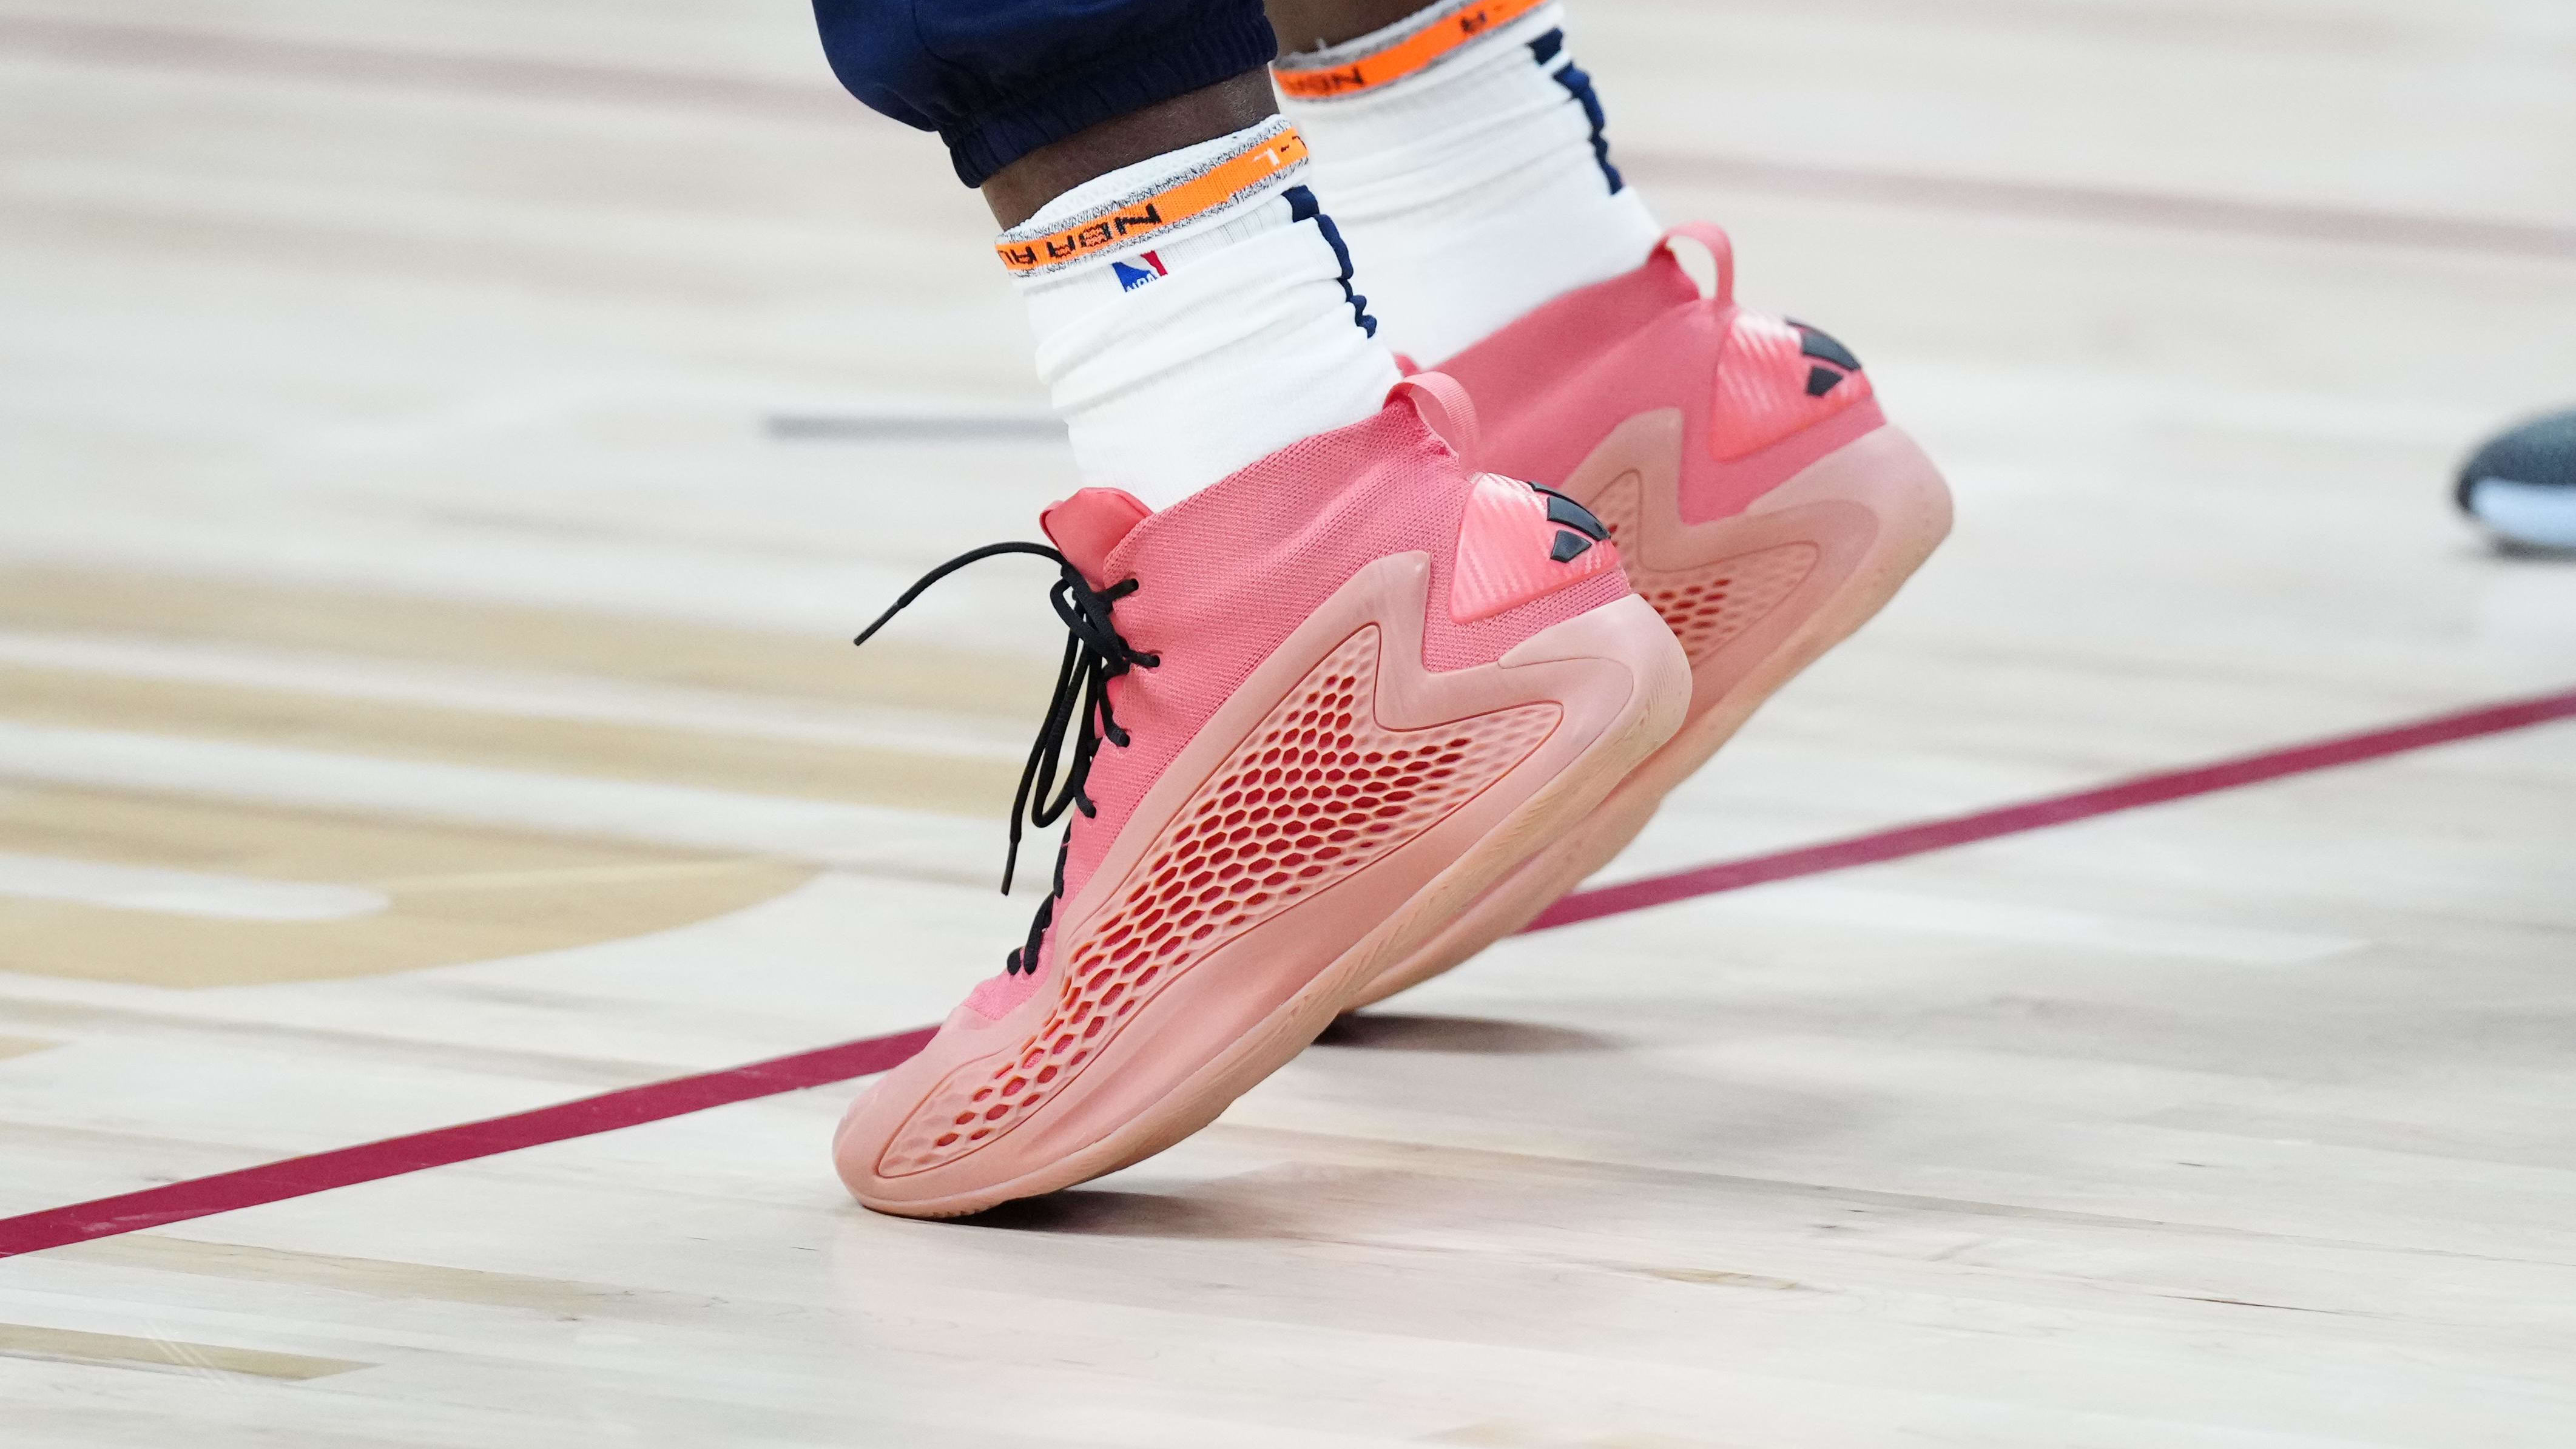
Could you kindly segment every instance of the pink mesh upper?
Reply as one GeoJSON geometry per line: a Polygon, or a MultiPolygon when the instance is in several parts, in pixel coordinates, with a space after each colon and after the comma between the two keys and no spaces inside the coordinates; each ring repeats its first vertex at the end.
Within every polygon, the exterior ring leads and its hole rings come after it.
{"type": "MultiPolygon", "coordinates": [[[[1109,685],[1113,708],[1133,740],[1127,749],[1103,745],[1089,780],[1097,817],[1075,817],[1065,875],[1067,899],[1079,894],[1148,788],[1214,712],[1289,633],[1364,566],[1391,555],[1418,552],[1429,556],[1431,574],[1422,663],[1435,673],[1491,663],[1523,639],[1631,592],[1617,568],[1607,568],[1486,618],[1460,623],[1440,604],[1451,596],[1462,517],[1473,479],[1460,459],[1402,398],[1371,418],[1283,449],[1138,524],[1110,552],[1094,585],[1105,587],[1134,576],[1140,588],[1115,605],[1114,623],[1133,647],[1160,655],[1160,667],[1132,672],[1109,685]]],[[[1055,941],[1050,936],[1034,973],[994,978],[968,998],[971,1008],[990,1019],[1009,1013],[1053,974],[1055,941]]]]}
{"type": "Polygon", "coordinates": [[[1032,973],[1000,973],[980,981],[971,991],[963,1003],[967,1009],[989,1020],[998,1020],[1013,1011],[1033,993],[1038,978],[1032,973]]]}
{"type": "Polygon", "coordinates": [[[943,1079],[888,1144],[877,1169],[889,1177],[924,1171],[967,1154],[1008,1131],[1074,1079],[1132,1013],[1213,951],[1300,901],[1323,891],[1427,830],[1530,755],[1562,717],[1555,703],[1533,703],[1420,729],[1393,729],[1379,722],[1374,703],[1383,631],[1369,624],[1338,646],[1301,681],[1177,813],[1117,898],[1072,944],[1053,1010],[1013,1055],[978,1058],[943,1079]]]}
{"type": "Polygon", "coordinates": [[[1552,301],[1439,366],[1471,391],[1487,424],[1476,464],[1516,477],[1560,484],[1618,424],[1641,413],[1675,407],[1684,415],[1686,438],[1678,495],[1680,515],[1688,523],[1732,516],[1827,451],[1880,422],[1866,375],[1851,372],[1818,398],[1806,395],[1811,366],[1794,327],[1737,307],[1730,294],[1731,267],[1721,266],[1719,294],[1706,298],[1665,247],[1659,247],[1638,269],[1552,301]]]}

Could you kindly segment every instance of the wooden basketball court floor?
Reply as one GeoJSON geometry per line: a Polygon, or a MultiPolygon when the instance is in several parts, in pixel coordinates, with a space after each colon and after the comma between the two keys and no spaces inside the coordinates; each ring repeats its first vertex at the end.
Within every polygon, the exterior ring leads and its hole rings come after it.
{"type": "Polygon", "coordinates": [[[2576,564],[2493,556],[2447,510],[2444,473],[2494,423],[2576,397],[2576,20],[2562,0],[1575,0],[1576,51],[1602,82],[1622,160],[1662,213],[1731,226],[1747,294],[1844,335],[1958,486],[1958,534],[1882,620],[1783,695],[1604,878],[1633,881],[1855,837],[1875,845],[1790,856],[1771,880],[1534,933],[1337,1031],[1180,1149],[1087,1188],[962,1224],[869,1217],[828,1173],[827,1128],[865,1070],[996,966],[1034,901],[996,896],[1002,814],[1058,639],[1037,572],[997,564],[929,600],[862,655],[844,639],[927,563],[1008,536],[1072,484],[979,210],[932,147],[839,95],[794,3],[8,0],[0,5],[0,1329],[0,1445],[1097,1445],[1101,1446],[2568,1445],[2576,1415],[2576,564]],[[1887,831],[2074,793],[2079,802],[1894,838],[1887,831]]]}

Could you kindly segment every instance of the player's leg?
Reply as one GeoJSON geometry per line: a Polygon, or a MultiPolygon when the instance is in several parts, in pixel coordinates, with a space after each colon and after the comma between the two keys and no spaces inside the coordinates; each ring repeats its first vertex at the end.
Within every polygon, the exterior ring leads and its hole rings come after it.
{"type": "Polygon", "coordinates": [[[1634,837],[1667,791],[1697,768],[1773,690],[1875,613],[1947,532],[1949,497],[1935,468],[1885,417],[1857,357],[1822,330],[1736,307],[1730,242],[1713,226],[1659,232],[1617,163],[1600,89],[1575,60],[1558,0],[1447,0],[1424,8],[1375,0],[1273,0],[1271,11],[1287,45],[1273,72],[1286,110],[1316,147],[1317,193],[1341,220],[1393,345],[1465,383],[1486,419],[1478,465],[1559,487],[1607,523],[1633,583],[1670,624],[1693,663],[1693,698],[1686,726],[1591,818],[1497,888],[1432,946],[1389,968],[1360,998],[1375,999],[1445,969],[1530,920],[1634,837]]]}
{"type": "Polygon", "coordinates": [[[894,5],[882,0],[816,0],[826,50],[845,85],[876,109],[941,135],[962,181],[980,187],[1003,230],[995,254],[1028,306],[1038,364],[1087,481],[1114,483],[1161,507],[1286,444],[1376,414],[1398,373],[1355,306],[1339,241],[1303,186],[1302,143],[1277,112],[1262,71],[1274,46],[1253,0],[1152,0],[894,5]]]}
{"type": "Polygon", "coordinates": [[[1419,950],[1546,839],[1577,823],[1677,727],[1690,684],[1672,635],[1627,585],[1593,519],[1525,485],[1469,471],[1475,424],[1462,391],[1436,376],[1403,383],[1374,331],[1337,231],[1308,188],[1304,143],[1262,94],[1269,31],[1253,3],[866,5],[825,0],[818,8],[836,70],[871,105],[938,132],[1006,227],[994,250],[1029,306],[1039,363],[1089,486],[1043,515],[1052,542],[974,551],[929,577],[996,552],[1036,553],[1059,566],[1052,600],[1072,639],[1013,823],[1071,817],[1046,903],[1001,973],[978,986],[921,1054],[878,1081],[845,1116],[834,1150],[845,1183],[869,1207],[926,1217],[967,1212],[1094,1177],[1178,1141],[1303,1046],[1389,961],[1419,950]]]}
{"type": "Polygon", "coordinates": [[[1556,296],[1633,270],[1657,242],[1662,229],[1610,158],[1606,117],[1589,77],[1566,48],[1562,5],[1534,0],[1451,0],[1428,8],[1401,0],[1274,0],[1269,7],[1285,53],[1273,72],[1287,110],[1317,150],[1319,186],[1366,271],[1390,345],[1424,364],[1453,355],[1556,296]]]}

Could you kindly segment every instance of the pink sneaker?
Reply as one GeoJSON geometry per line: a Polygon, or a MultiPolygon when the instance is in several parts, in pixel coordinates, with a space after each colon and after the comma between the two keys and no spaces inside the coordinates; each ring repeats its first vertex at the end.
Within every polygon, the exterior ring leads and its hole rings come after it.
{"type": "Polygon", "coordinates": [[[1631,583],[1666,621],[1688,656],[1694,680],[1684,727],[1581,824],[1534,856],[1428,945],[1389,965],[1348,1002],[1364,1006],[1449,969],[1527,923],[1632,841],[1669,791],[1708,759],[1775,690],[1877,613],[1949,531],[1950,498],[1939,472],[1912,440],[1885,421],[1858,359],[1820,330],[1739,309],[1733,301],[1731,246],[1716,226],[1677,227],[1636,271],[1557,299],[1439,366],[1469,389],[1487,423],[1475,466],[1550,481],[1606,524],[1631,583]],[[1675,246],[1704,248],[1715,268],[1714,290],[1704,291],[1682,268],[1675,246]]]}
{"type": "Polygon", "coordinates": [[[1133,1163],[1189,1135],[1306,1045],[1362,985],[1439,935],[1479,895],[1589,813],[1681,724],[1689,671],[1665,624],[1626,584],[1612,546],[1550,521],[1551,499],[1525,484],[1470,472],[1441,434],[1472,445],[1472,411],[1454,382],[1410,378],[1375,418],[1292,445],[1157,515],[1118,490],[1084,489],[1043,517],[1055,545],[998,544],[937,569],[894,608],[952,569],[1001,551],[1037,552],[1063,567],[1053,602],[1073,633],[1057,695],[1014,811],[1042,824],[1077,809],[1028,942],[951,1014],[931,1043],[853,1103],[834,1141],[839,1174],[866,1207],[911,1216],[952,1216],[1068,1186],[1133,1163]]]}

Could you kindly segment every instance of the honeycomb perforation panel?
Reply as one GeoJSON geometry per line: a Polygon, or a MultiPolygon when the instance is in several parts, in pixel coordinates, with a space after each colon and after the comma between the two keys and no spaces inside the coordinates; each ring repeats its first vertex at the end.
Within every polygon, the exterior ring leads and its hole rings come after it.
{"type": "Polygon", "coordinates": [[[1681,573],[1649,575],[1635,582],[1639,592],[1667,622],[1694,667],[1770,615],[1811,573],[1820,554],[1815,544],[1795,543],[1752,552],[1681,573]]]}
{"type": "Polygon", "coordinates": [[[1620,548],[1633,588],[1652,605],[1675,635],[1694,668],[1775,611],[1812,573],[1822,553],[1815,544],[1799,542],[1772,546],[1682,570],[1656,571],[1637,562],[1644,551],[1635,535],[1639,525],[1639,483],[1631,473],[1604,490],[1593,510],[1620,548]]]}
{"type": "Polygon", "coordinates": [[[1009,1054],[992,1054],[960,1067],[934,1089],[888,1146],[878,1170],[889,1176],[921,1172],[957,1159],[1004,1135],[1069,1084],[1146,1002],[1216,950],[1299,901],[1324,890],[1427,831],[1527,757],[1553,731],[1562,711],[1555,703],[1533,703],[1421,729],[1394,729],[1379,723],[1375,703],[1382,631],[1371,624],[1320,661],[1176,814],[1094,926],[1064,948],[1054,973],[1055,1004],[1046,1022],[1009,1054]]]}

